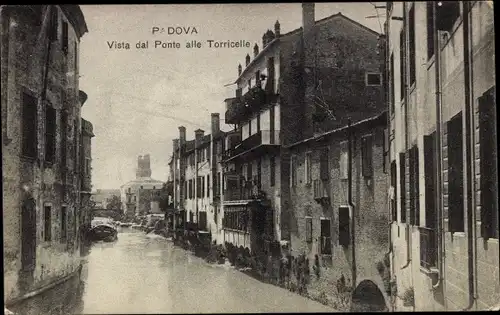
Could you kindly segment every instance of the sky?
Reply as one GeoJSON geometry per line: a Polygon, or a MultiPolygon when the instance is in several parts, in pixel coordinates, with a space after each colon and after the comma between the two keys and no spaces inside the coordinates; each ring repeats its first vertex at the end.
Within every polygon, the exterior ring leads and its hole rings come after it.
{"type": "MultiPolygon", "coordinates": [[[[231,129],[223,122],[225,108],[224,99],[235,95],[235,85],[225,86],[235,81],[239,62],[244,66],[246,53],[253,57],[253,47],[256,42],[262,48],[262,36],[267,29],[274,30],[276,19],[280,22],[282,35],[302,26],[301,3],[278,3],[260,4],[135,5],[81,5],[89,31],[81,38],[80,51],[80,89],[88,93],[88,99],[82,109],[82,117],[93,124],[95,136],[92,140],[92,181],[94,189],[114,189],[135,178],[138,155],[151,154],[152,178],[164,181],[168,180],[168,164],[172,151],[172,140],[179,137],[178,126],[186,126],[188,140],[194,139],[194,130],[201,128],[210,134],[210,113],[220,113],[222,130],[231,129]],[[209,48],[206,40],[225,41],[237,41],[244,40],[250,42],[250,48],[209,48]],[[154,48],[155,41],[178,42],[182,48],[154,48]],[[109,45],[113,42],[130,44],[130,49],[110,49],[109,45]],[[202,48],[186,48],[184,43],[194,41],[202,42],[202,48]],[[182,27],[182,34],[168,35],[168,27],[182,27]],[[136,45],[139,41],[143,43],[147,41],[149,45],[147,49],[137,49],[136,45]],[[166,30],[153,34],[153,27],[166,30]]],[[[378,32],[382,32],[383,10],[379,9],[380,19],[366,17],[376,15],[376,10],[371,3],[316,3],[315,10],[316,21],[339,12],[378,32]]]]}

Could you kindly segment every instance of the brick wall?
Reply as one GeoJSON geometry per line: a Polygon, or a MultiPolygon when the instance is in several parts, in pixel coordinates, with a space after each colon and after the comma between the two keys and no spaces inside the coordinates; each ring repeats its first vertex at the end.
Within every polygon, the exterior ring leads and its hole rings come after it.
{"type": "MultiPolygon", "coordinates": [[[[335,288],[338,279],[343,275],[348,281],[352,281],[352,246],[345,247],[339,246],[339,207],[347,204],[347,181],[340,178],[340,154],[339,143],[347,139],[345,133],[318,145],[303,144],[290,150],[297,155],[298,168],[297,166],[298,185],[291,188],[291,205],[290,218],[291,246],[292,254],[296,256],[304,253],[309,258],[311,269],[317,253],[322,261],[321,275],[318,280],[314,274],[309,289],[317,293],[323,291],[334,300],[336,295],[335,288]],[[312,179],[319,179],[319,148],[326,145],[329,149],[329,164],[330,180],[326,184],[329,197],[329,204],[320,204],[313,199],[313,185],[305,185],[305,152],[312,151],[312,179]],[[320,221],[322,217],[331,219],[332,257],[320,254],[320,221]],[[306,242],[306,229],[305,216],[312,216],[312,242],[306,242]]],[[[363,130],[356,134],[353,149],[353,201],[355,209],[355,238],[357,277],[356,285],[363,280],[373,281],[383,293],[384,288],[383,271],[389,267],[385,266],[381,273],[376,268],[384,263],[384,259],[389,247],[388,229],[389,211],[386,200],[387,188],[387,175],[384,171],[383,127],[379,127],[373,130],[363,130]],[[373,178],[364,178],[361,172],[361,144],[360,137],[368,133],[373,133],[373,178]]]]}

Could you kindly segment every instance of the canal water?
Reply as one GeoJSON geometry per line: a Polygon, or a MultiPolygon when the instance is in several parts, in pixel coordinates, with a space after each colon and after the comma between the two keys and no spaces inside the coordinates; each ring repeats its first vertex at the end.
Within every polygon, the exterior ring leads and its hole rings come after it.
{"type": "Polygon", "coordinates": [[[164,238],[156,235],[150,236],[142,232],[124,228],[119,234],[117,242],[94,244],[85,258],[79,285],[73,289],[71,297],[61,300],[62,293],[56,289],[53,297],[46,297],[31,307],[30,314],[66,314],[70,313],[81,314],[182,313],[209,313],[284,312],[333,312],[333,309],[278,287],[261,282],[238,271],[227,265],[210,265],[203,260],[180,248],[174,247],[172,243],[164,238]]]}

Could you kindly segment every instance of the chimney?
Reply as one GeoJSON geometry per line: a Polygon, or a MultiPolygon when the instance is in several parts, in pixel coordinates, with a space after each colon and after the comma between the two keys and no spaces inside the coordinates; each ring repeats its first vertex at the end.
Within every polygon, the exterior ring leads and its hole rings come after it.
{"type": "Polygon", "coordinates": [[[179,147],[179,139],[173,139],[173,148],[174,156],[176,156],[177,151],[179,147]]]}
{"type": "Polygon", "coordinates": [[[256,43],[253,49],[254,49],[254,58],[258,56],[257,55],[259,54],[259,48],[257,44],[258,43],[256,43]]]}
{"type": "Polygon", "coordinates": [[[246,66],[248,66],[250,62],[250,58],[249,54],[247,54],[245,59],[246,63],[246,66]]]}
{"type": "Polygon", "coordinates": [[[212,113],[211,116],[211,131],[212,137],[214,137],[219,133],[220,129],[220,114],[218,113],[212,113]]]}
{"type": "Polygon", "coordinates": [[[315,3],[304,3],[302,4],[303,42],[304,66],[304,83],[305,91],[304,104],[305,108],[304,113],[304,122],[303,137],[308,138],[314,136],[313,119],[315,93],[315,62],[314,51],[316,47],[314,34],[315,18],[315,3]]]}
{"type": "Polygon", "coordinates": [[[204,135],[204,130],[200,129],[196,129],[198,130],[195,130],[195,147],[197,148],[201,143],[201,141],[204,135]]]}
{"type": "Polygon", "coordinates": [[[268,42],[267,33],[263,33],[265,34],[262,37],[262,45],[263,49],[266,47],[268,42]]]}
{"type": "Polygon", "coordinates": [[[181,147],[185,144],[186,140],[186,128],[183,126],[179,126],[179,142],[181,147]]]}
{"type": "Polygon", "coordinates": [[[238,76],[241,76],[242,71],[242,67],[240,63],[238,66],[238,76]]]}
{"type": "Polygon", "coordinates": [[[278,38],[280,37],[280,24],[278,20],[277,20],[274,27],[275,29],[275,37],[278,38]]]}
{"type": "Polygon", "coordinates": [[[304,34],[309,32],[310,31],[311,31],[314,26],[315,22],[315,3],[311,3],[307,2],[309,3],[303,3],[302,6],[302,18],[303,30],[304,34]]]}

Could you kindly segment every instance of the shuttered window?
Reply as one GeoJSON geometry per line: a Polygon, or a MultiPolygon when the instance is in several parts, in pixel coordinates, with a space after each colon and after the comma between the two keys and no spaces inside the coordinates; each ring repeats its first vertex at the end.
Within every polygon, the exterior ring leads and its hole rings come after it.
{"type": "Polygon", "coordinates": [[[419,195],[419,165],[418,152],[418,148],[416,145],[411,148],[409,152],[410,174],[409,182],[410,190],[410,224],[418,226],[420,225],[419,195]]]}
{"type": "Polygon", "coordinates": [[[56,110],[51,106],[47,104],[45,111],[45,120],[46,118],[45,125],[45,161],[49,163],[55,163],[56,137],[56,110]]]}
{"type": "Polygon", "coordinates": [[[210,175],[207,175],[206,180],[206,197],[210,197],[210,175]]]}
{"type": "Polygon", "coordinates": [[[405,30],[403,27],[400,33],[400,99],[403,101],[405,98],[405,87],[406,79],[405,81],[406,76],[405,65],[405,30]]]}
{"type": "Polygon", "coordinates": [[[479,98],[479,114],[480,162],[480,170],[481,178],[480,183],[481,197],[480,201],[481,207],[481,236],[486,239],[489,238],[499,238],[499,228],[498,191],[498,187],[497,142],[495,86],[479,98]]]}
{"type": "Polygon", "coordinates": [[[436,193],[436,165],[435,161],[436,155],[435,143],[436,139],[436,134],[434,131],[433,133],[424,137],[424,156],[425,188],[425,227],[433,229],[436,227],[437,206],[436,193]]]}
{"type": "Polygon", "coordinates": [[[391,164],[391,180],[392,194],[393,192],[391,203],[391,207],[392,221],[397,221],[397,189],[396,191],[397,183],[397,168],[396,161],[392,161],[391,164]]]}
{"type": "Polygon", "coordinates": [[[22,111],[22,155],[26,157],[32,158],[36,158],[37,154],[37,120],[37,99],[34,97],[26,93],[22,93],[22,100],[23,104],[22,111]]]}
{"type": "Polygon", "coordinates": [[[464,232],[464,215],[463,192],[463,159],[462,126],[462,113],[459,113],[447,123],[447,127],[448,133],[447,137],[448,153],[448,203],[449,209],[448,214],[449,232],[464,232]]]}
{"type": "Polygon", "coordinates": [[[329,154],[329,150],[328,148],[324,148],[320,150],[320,179],[324,181],[330,180],[329,179],[329,154]]]}
{"type": "Polygon", "coordinates": [[[339,245],[344,246],[344,247],[349,246],[350,242],[350,212],[349,207],[345,206],[343,206],[339,208],[339,245]]]}
{"type": "Polygon", "coordinates": [[[399,220],[403,223],[406,223],[406,182],[405,173],[406,167],[405,154],[401,152],[399,157],[400,159],[399,177],[400,181],[400,216],[401,220],[399,220]]]}
{"type": "Polygon", "coordinates": [[[274,187],[275,183],[275,158],[273,155],[270,159],[270,186],[273,187],[274,187]]]}
{"type": "Polygon", "coordinates": [[[312,218],[310,217],[305,217],[306,231],[306,242],[310,243],[311,241],[312,243],[312,218]]]}

